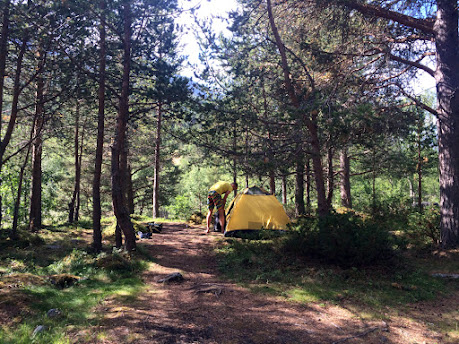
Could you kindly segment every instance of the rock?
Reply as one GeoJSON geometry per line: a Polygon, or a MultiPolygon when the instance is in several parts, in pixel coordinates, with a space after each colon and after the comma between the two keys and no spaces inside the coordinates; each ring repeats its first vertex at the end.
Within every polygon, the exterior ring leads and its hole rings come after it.
{"type": "Polygon", "coordinates": [[[171,274],[166,276],[166,277],[159,280],[158,279],[158,283],[162,283],[177,282],[182,282],[184,279],[182,274],[178,272],[171,274]]]}
{"type": "Polygon", "coordinates": [[[62,314],[62,313],[59,309],[55,308],[52,308],[54,309],[50,309],[47,313],[47,316],[50,318],[56,318],[61,316],[62,314]]]}
{"type": "Polygon", "coordinates": [[[46,330],[46,326],[42,325],[38,325],[34,330],[32,334],[32,337],[34,337],[43,332],[46,330]]]}

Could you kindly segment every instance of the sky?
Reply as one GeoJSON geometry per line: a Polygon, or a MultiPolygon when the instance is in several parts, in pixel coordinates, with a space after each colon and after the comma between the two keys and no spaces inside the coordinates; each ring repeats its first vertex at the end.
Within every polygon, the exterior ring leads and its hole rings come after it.
{"type": "MultiPolygon", "coordinates": [[[[221,32],[226,35],[230,34],[226,27],[229,24],[216,18],[218,16],[228,17],[228,12],[238,9],[237,0],[179,0],[180,7],[184,9],[188,9],[199,6],[197,13],[199,19],[213,19],[214,24],[213,28],[217,35],[221,32]]],[[[194,64],[199,64],[199,48],[197,44],[192,30],[196,25],[190,11],[184,11],[177,23],[185,26],[189,31],[183,37],[181,41],[183,48],[183,54],[188,56],[188,60],[194,64]]],[[[422,94],[427,90],[435,91],[435,82],[434,78],[421,71],[417,81],[413,81],[413,88],[416,94],[422,94]]],[[[193,76],[193,68],[185,68],[183,74],[189,77],[193,76]]],[[[431,64],[430,67],[434,68],[431,64]]]]}
{"type": "MultiPolygon", "coordinates": [[[[237,0],[179,0],[179,6],[184,9],[188,9],[199,6],[199,10],[196,12],[199,19],[209,19],[213,18],[213,28],[217,35],[221,32],[226,35],[230,34],[226,27],[228,24],[214,17],[217,16],[228,17],[228,12],[237,9],[237,0]]],[[[183,25],[189,30],[180,41],[183,47],[183,54],[188,56],[190,62],[195,64],[199,63],[198,54],[199,56],[199,48],[197,44],[192,30],[196,25],[190,11],[185,11],[177,21],[178,24],[183,25]]],[[[192,70],[186,68],[183,73],[187,76],[192,76],[192,70]]]]}

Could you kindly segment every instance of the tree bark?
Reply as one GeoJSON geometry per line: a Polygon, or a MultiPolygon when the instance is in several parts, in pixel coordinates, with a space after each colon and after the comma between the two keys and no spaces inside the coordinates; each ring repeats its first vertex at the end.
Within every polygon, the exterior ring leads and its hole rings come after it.
{"type": "Polygon", "coordinates": [[[334,188],[334,177],[333,156],[333,149],[329,147],[327,157],[328,164],[327,175],[327,204],[329,208],[331,208],[332,200],[333,200],[334,188]]]}
{"type": "MultiPolygon", "coordinates": [[[[4,1],[3,7],[2,18],[2,27],[0,41],[0,114],[3,113],[3,98],[4,80],[5,76],[7,55],[8,53],[7,45],[9,32],[9,11],[10,1],[4,1]]],[[[2,129],[2,121],[0,121],[0,134],[2,129]]]]}
{"type": "MultiPolygon", "coordinates": [[[[245,164],[247,164],[247,159],[249,155],[249,131],[247,127],[246,126],[245,135],[245,164]]],[[[247,171],[245,174],[245,187],[248,188],[249,186],[249,174],[247,171]]]]}
{"type": "MultiPolygon", "coordinates": [[[[7,147],[10,141],[14,130],[16,125],[16,121],[18,114],[18,110],[19,98],[21,91],[20,83],[23,64],[23,60],[25,52],[27,47],[27,42],[28,40],[26,36],[22,42],[22,44],[17,57],[13,88],[13,94],[11,106],[11,114],[9,119],[8,124],[3,140],[0,141],[0,187],[2,182],[1,174],[3,167],[3,158],[7,147]]],[[[0,229],[2,222],[2,213],[1,209],[2,203],[2,199],[0,195],[0,229]]],[[[4,34],[5,26],[2,29],[2,35],[4,34]]],[[[3,95],[3,87],[0,91],[3,95]]],[[[6,39],[6,35],[4,38],[6,39]]]]}
{"type": "Polygon", "coordinates": [[[441,243],[442,248],[453,248],[459,246],[459,115],[459,85],[458,14],[458,6],[456,0],[436,0],[436,21],[428,19],[418,19],[379,7],[360,3],[354,0],[346,0],[342,3],[348,7],[360,11],[361,13],[388,19],[409,27],[418,29],[427,34],[433,34],[436,47],[436,68],[435,75],[438,105],[436,113],[438,117],[438,130],[440,185],[440,197],[441,219],[440,223],[441,243]]]}
{"type": "MultiPolygon", "coordinates": [[[[310,115],[304,114],[302,119],[309,133],[311,149],[311,156],[313,164],[314,174],[316,185],[318,207],[317,212],[319,216],[324,216],[329,213],[329,208],[325,194],[324,177],[322,162],[321,158],[320,143],[318,132],[316,115],[313,110],[310,115]]],[[[267,8],[270,25],[281,57],[281,62],[286,90],[292,104],[295,109],[301,109],[301,103],[293,85],[292,81],[290,77],[290,72],[285,47],[282,41],[275,23],[272,11],[271,0],[267,0],[267,8]]]]}
{"type": "Polygon", "coordinates": [[[29,227],[30,230],[35,231],[41,229],[42,225],[42,151],[43,145],[42,134],[42,130],[44,123],[44,81],[43,77],[44,59],[44,52],[40,47],[37,53],[38,59],[38,73],[36,85],[36,96],[34,130],[34,139],[32,145],[32,175],[31,198],[30,204],[29,227]]]}
{"type": "Polygon", "coordinates": [[[435,76],[437,87],[438,110],[439,156],[440,180],[440,196],[441,218],[440,228],[441,232],[441,244],[443,248],[451,248],[459,246],[459,125],[459,65],[458,14],[457,1],[445,0],[437,0],[437,16],[434,27],[435,36],[437,65],[435,76]]]}
{"type": "Polygon", "coordinates": [[[273,169],[270,169],[269,175],[270,185],[270,194],[275,195],[276,190],[275,183],[275,174],[273,169]]]}
{"type": "Polygon", "coordinates": [[[79,160],[78,164],[79,168],[78,173],[78,182],[76,185],[78,192],[77,190],[77,195],[75,209],[75,216],[74,218],[77,223],[79,221],[79,217],[81,202],[81,178],[82,162],[84,146],[84,141],[86,130],[86,119],[83,123],[82,131],[81,135],[79,151],[79,160]]]}
{"type": "MultiPolygon", "coordinates": [[[[233,166],[232,170],[233,174],[233,183],[237,183],[237,172],[238,164],[237,159],[235,154],[233,157],[233,166]]],[[[236,128],[233,128],[233,151],[236,151],[237,147],[237,141],[238,137],[237,135],[236,128]]],[[[236,197],[238,190],[234,190],[233,192],[233,196],[236,197]]],[[[201,206],[201,201],[200,204],[201,206]]],[[[201,213],[201,208],[200,211],[201,213]]]]}
{"type": "Polygon", "coordinates": [[[347,148],[343,148],[340,152],[340,186],[341,206],[348,208],[352,208],[351,190],[350,177],[350,165],[349,158],[347,152],[347,148]]]}
{"type": "Polygon", "coordinates": [[[17,239],[17,230],[19,219],[19,213],[21,197],[25,170],[27,166],[31,150],[32,145],[31,145],[35,128],[32,123],[31,130],[29,136],[29,143],[27,149],[26,155],[23,163],[21,167],[18,179],[18,183],[17,196],[15,202],[13,216],[13,221],[12,228],[10,233],[10,237],[13,241],[17,239]]]}
{"type": "Polygon", "coordinates": [[[372,174],[371,172],[372,178],[372,211],[374,215],[376,212],[376,168],[376,163],[375,152],[373,149],[372,156],[372,174]]]}
{"type": "Polygon", "coordinates": [[[101,14],[99,34],[100,34],[99,47],[100,48],[99,55],[98,105],[98,117],[97,138],[97,142],[95,158],[95,165],[93,183],[93,248],[96,252],[100,252],[102,249],[101,213],[101,201],[100,190],[103,155],[104,133],[105,109],[105,89],[106,67],[106,44],[105,39],[106,35],[105,24],[105,13],[106,5],[105,0],[101,0],[99,4],[101,14]]]}
{"type": "Polygon", "coordinates": [[[312,210],[311,201],[311,177],[310,158],[306,157],[305,171],[306,175],[306,212],[309,216],[310,215],[312,210]]]}
{"type": "Polygon", "coordinates": [[[295,175],[296,179],[295,192],[295,209],[297,216],[305,215],[304,192],[304,164],[302,156],[302,153],[297,153],[296,168],[296,173],[295,175]]]}
{"type": "Polygon", "coordinates": [[[423,171],[422,167],[423,163],[422,156],[422,129],[423,121],[422,117],[418,119],[417,138],[417,163],[418,185],[418,206],[419,210],[422,214],[423,211],[422,196],[422,183],[423,171]]]}
{"type": "Polygon", "coordinates": [[[132,178],[131,166],[128,163],[127,168],[126,174],[127,180],[126,178],[127,184],[127,202],[129,214],[134,214],[135,209],[134,200],[135,197],[134,192],[132,178]]]}
{"type": "Polygon", "coordinates": [[[120,225],[117,223],[115,230],[115,247],[119,249],[122,247],[122,233],[120,225]]]}
{"type": "Polygon", "coordinates": [[[125,174],[120,157],[126,145],[126,137],[127,125],[129,114],[130,73],[131,63],[131,9],[129,0],[125,0],[123,4],[124,33],[123,46],[123,65],[122,86],[114,138],[112,148],[112,159],[111,163],[112,183],[112,199],[114,212],[119,226],[125,237],[126,250],[131,251],[136,249],[135,235],[134,230],[127,207],[125,196],[126,182],[123,178],[125,174]]]}
{"type": "MultiPolygon", "coordinates": [[[[17,194],[14,207],[13,220],[12,228],[10,233],[10,237],[13,241],[17,239],[17,229],[19,218],[19,213],[20,203],[22,191],[23,182],[25,169],[27,166],[30,154],[31,149],[31,145],[29,144],[24,161],[20,169],[18,180],[18,185],[17,194]]],[[[31,136],[32,139],[33,132],[32,130],[30,137],[31,136]]]]}
{"type": "MultiPolygon", "coordinates": [[[[418,29],[426,33],[433,34],[434,32],[434,22],[429,19],[419,19],[406,15],[397,12],[384,9],[380,7],[362,3],[354,0],[345,0],[345,5],[350,8],[358,11],[362,13],[370,15],[395,21],[406,26],[418,29]]],[[[449,2],[454,3],[454,0],[449,2]]]]}
{"type": "Polygon", "coordinates": [[[76,104],[75,117],[75,121],[74,144],[74,161],[75,175],[74,188],[71,200],[69,204],[69,213],[68,222],[73,224],[76,220],[75,215],[76,210],[75,207],[77,198],[79,194],[80,182],[81,173],[80,158],[79,152],[80,148],[79,138],[80,132],[80,106],[78,98],[76,104]]]}
{"type": "MultiPolygon", "coordinates": [[[[10,2],[5,0],[4,4],[2,16],[2,28],[0,40],[0,114],[3,114],[3,95],[4,83],[6,67],[6,63],[8,51],[7,46],[9,30],[9,10],[10,2]]],[[[2,203],[2,196],[0,193],[0,229],[2,224],[2,203]]],[[[2,183],[1,174],[1,169],[2,165],[0,161],[0,188],[2,183]]],[[[0,135],[2,131],[2,121],[0,118],[0,135]]]]}
{"type": "Polygon", "coordinates": [[[285,206],[287,203],[287,178],[285,174],[283,174],[282,177],[282,201],[285,206]]]}
{"type": "Polygon", "coordinates": [[[158,108],[157,115],[158,116],[157,121],[157,125],[155,145],[155,153],[154,157],[155,161],[154,168],[154,174],[153,197],[153,218],[159,217],[159,183],[160,161],[161,135],[162,117],[162,104],[160,104],[158,108]]]}

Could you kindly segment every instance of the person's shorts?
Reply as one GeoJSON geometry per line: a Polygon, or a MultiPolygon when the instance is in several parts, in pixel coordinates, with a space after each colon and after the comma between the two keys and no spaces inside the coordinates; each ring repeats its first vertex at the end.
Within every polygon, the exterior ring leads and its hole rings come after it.
{"type": "Polygon", "coordinates": [[[215,206],[217,209],[218,210],[224,206],[223,199],[222,199],[220,194],[215,191],[210,191],[208,194],[207,200],[207,204],[208,210],[210,210],[214,209],[215,206]]]}

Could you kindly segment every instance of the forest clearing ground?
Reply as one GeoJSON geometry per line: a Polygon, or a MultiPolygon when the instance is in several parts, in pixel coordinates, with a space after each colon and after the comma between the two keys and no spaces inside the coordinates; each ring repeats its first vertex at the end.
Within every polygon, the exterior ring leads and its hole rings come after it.
{"type": "Polygon", "coordinates": [[[95,343],[188,343],[217,344],[322,343],[391,343],[396,344],[419,343],[452,343],[451,337],[448,341],[439,329],[432,328],[434,320],[444,316],[453,316],[457,320],[458,291],[448,300],[415,304],[387,315],[385,320],[367,320],[364,314],[357,314],[343,302],[338,305],[326,302],[302,304],[290,302],[271,296],[254,294],[246,289],[219,277],[213,250],[221,233],[206,235],[202,226],[191,226],[181,223],[166,223],[161,234],[155,234],[152,239],[143,240],[139,243],[145,246],[156,261],[143,277],[147,289],[135,300],[124,303],[118,299],[106,300],[97,310],[103,318],[99,328],[89,330],[98,335],[95,343]],[[185,280],[178,283],[157,283],[160,279],[174,272],[181,272],[185,280]]]}

